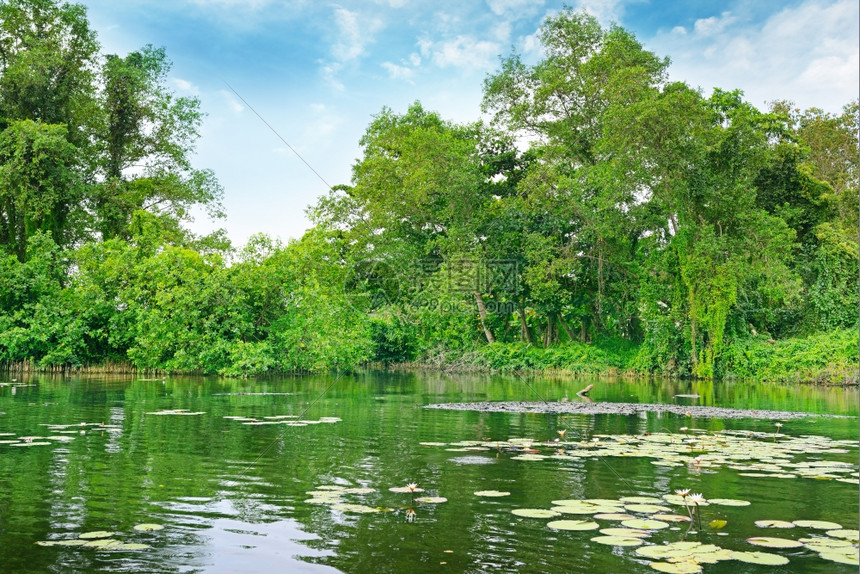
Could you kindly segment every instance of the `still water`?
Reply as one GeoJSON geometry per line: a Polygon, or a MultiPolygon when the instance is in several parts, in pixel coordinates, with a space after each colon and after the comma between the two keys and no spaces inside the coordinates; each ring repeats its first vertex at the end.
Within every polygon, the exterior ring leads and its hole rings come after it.
{"type": "MultiPolygon", "coordinates": [[[[330,572],[537,572],[654,573],[635,548],[602,545],[591,541],[599,532],[557,530],[547,526],[548,520],[515,516],[516,508],[550,509],[557,499],[661,496],[686,487],[707,497],[749,500],[748,507],[703,506],[704,529],[685,538],[740,551],[769,551],[790,559],[788,566],[763,566],[729,560],[702,566],[706,574],[737,572],[856,572],[858,567],[826,561],[806,548],[772,550],[747,544],[747,537],[772,536],[796,539],[812,534],[799,528],[781,530],[757,528],[755,520],[826,520],[856,530],[858,516],[857,456],[858,394],[857,388],[792,387],[753,383],[644,382],[366,372],[358,375],[249,380],[193,378],[88,377],[64,378],[0,374],[0,486],[0,573],[134,572],[207,573],[330,572]],[[767,443],[814,435],[841,442],[835,452],[774,454],[774,461],[785,463],[835,461],[852,465],[840,480],[774,473],[748,477],[729,467],[663,466],[639,455],[523,460],[517,449],[475,447],[474,442],[532,439],[531,450],[548,455],[557,452],[560,429],[573,452],[581,440],[666,433],[681,438],[700,429],[715,433],[743,429],[767,443]],[[684,404],[842,414],[847,418],[812,417],[787,421],[777,430],[774,421],[705,419],[657,414],[578,416],[461,412],[423,409],[424,405],[441,402],[493,400],[579,400],[575,392],[591,382],[594,401],[684,404]],[[112,540],[150,546],[141,550],[39,545],[39,541],[72,540],[92,530],[112,532],[112,540]],[[319,488],[364,487],[366,492],[346,495],[342,501],[384,511],[364,514],[313,501],[319,488]],[[447,502],[422,503],[414,495],[389,491],[412,483],[447,502]],[[162,525],[156,532],[134,530],[142,522],[162,525]],[[511,493],[503,497],[475,496],[485,489],[511,493]],[[727,521],[719,531],[706,525],[713,518],[727,521]],[[152,414],[181,409],[191,414],[152,414]],[[248,419],[278,424],[247,424],[248,419]],[[294,426],[299,419],[316,423],[294,426]]],[[[682,540],[689,525],[680,523],[651,534],[648,545],[682,540]]],[[[600,528],[620,525],[601,521],[600,528]]]]}

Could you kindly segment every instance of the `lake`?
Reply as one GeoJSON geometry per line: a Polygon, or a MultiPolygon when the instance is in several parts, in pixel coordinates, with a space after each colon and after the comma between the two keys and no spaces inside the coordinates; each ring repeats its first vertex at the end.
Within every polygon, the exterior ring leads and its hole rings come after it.
{"type": "Polygon", "coordinates": [[[676,558],[689,565],[689,548],[670,556],[648,557],[640,550],[688,540],[727,549],[712,562],[700,560],[702,572],[857,572],[856,566],[831,560],[812,539],[856,557],[858,513],[858,388],[771,385],[766,383],[599,380],[370,372],[350,375],[240,380],[212,378],[70,377],[0,375],[0,573],[83,572],[248,573],[259,572],[526,572],[655,573],[649,563],[676,558]],[[579,401],[575,391],[593,383],[590,398],[597,402],[663,403],[797,411],[844,416],[789,420],[717,419],[643,412],[633,416],[484,413],[425,409],[426,404],[461,401],[579,401]],[[599,529],[624,528],[645,542],[598,542],[599,529]],[[728,553],[768,553],[789,564],[771,566],[732,559],[728,553]],[[727,502],[698,507],[671,495],[682,489],[727,502]],[[790,540],[785,549],[747,542],[762,537],[790,540]],[[665,525],[624,525],[620,514],[665,525]],[[834,522],[837,528],[806,521],[834,522]]]}

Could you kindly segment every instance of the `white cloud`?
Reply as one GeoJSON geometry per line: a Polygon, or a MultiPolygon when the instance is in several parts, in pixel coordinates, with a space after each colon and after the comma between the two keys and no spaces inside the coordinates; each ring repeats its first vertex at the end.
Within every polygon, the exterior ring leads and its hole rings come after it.
{"type": "Polygon", "coordinates": [[[416,53],[411,53],[409,57],[409,60],[412,65],[417,67],[421,64],[422,60],[420,55],[416,53]]]}
{"type": "Polygon", "coordinates": [[[719,17],[700,19],[686,35],[674,31],[661,33],[646,45],[661,55],[669,55],[673,61],[670,71],[671,78],[702,87],[707,94],[713,87],[743,90],[748,101],[761,108],[770,101],[788,98],[803,108],[815,106],[834,112],[839,111],[844,104],[857,97],[860,83],[860,57],[860,30],[857,25],[860,9],[856,0],[806,0],[799,5],[787,7],[760,21],[754,21],[737,14],[722,13],[719,17]]]}
{"type": "Polygon", "coordinates": [[[592,15],[596,18],[604,25],[608,25],[614,22],[620,21],[624,11],[625,0],[578,0],[575,4],[575,8],[582,10],[592,15]]]}
{"type": "Polygon", "coordinates": [[[672,33],[675,34],[682,35],[686,35],[687,31],[685,27],[681,26],[676,26],[672,29],[672,33]]]}
{"type": "Polygon", "coordinates": [[[498,43],[477,39],[468,35],[461,35],[454,39],[435,43],[420,43],[423,54],[432,58],[433,62],[442,67],[454,67],[473,70],[491,68],[497,64],[496,58],[502,50],[498,43]]]}
{"type": "Polygon", "coordinates": [[[230,8],[249,8],[255,10],[267,6],[272,3],[272,0],[190,0],[190,3],[202,6],[212,6],[230,8]]]}
{"type": "Polygon", "coordinates": [[[240,113],[244,111],[245,108],[243,104],[236,98],[234,94],[226,90],[220,90],[219,93],[224,99],[231,110],[236,113],[240,113]]]}
{"type": "Polygon", "coordinates": [[[412,78],[414,71],[406,66],[401,66],[387,61],[380,64],[388,72],[390,77],[394,79],[404,79],[408,80],[412,78]]]}
{"type": "Polygon", "coordinates": [[[492,28],[492,34],[495,39],[500,42],[508,42],[510,38],[512,29],[510,22],[502,22],[492,28]]]}
{"type": "Polygon", "coordinates": [[[337,74],[342,66],[338,63],[327,63],[322,65],[321,71],[323,77],[331,87],[338,91],[343,91],[345,88],[342,82],[337,79],[337,74]]]}
{"type": "Polygon", "coordinates": [[[341,8],[337,8],[334,15],[338,33],[338,40],[332,47],[333,54],[339,61],[348,61],[356,59],[364,53],[366,45],[372,42],[375,33],[383,26],[379,19],[362,17],[356,12],[341,8]]]}
{"type": "Polygon", "coordinates": [[[694,29],[697,34],[706,35],[712,35],[721,32],[728,26],[737,21],[738,20],[727,11],[722,13],[719,17],[714,16],[696,20],[694,24],[694,29]]]}
{"type": "Polygon", "coordinates": [[[195,85],[188,81],[180,78],[172,78],[171,81],[176,88],[181,92],[193,95],[199,95],[199,88],[195,85]]]}
{"type": "Polygon", "coordinates": [[[534,10],[544,5],[545,0],[485,0],[493,13],[499,16],[512,15],[516,17],[520,17],[534,13],[534,10]]]}
{"type": "Polygon", "coordinates": [[[374,0],[374,4],[375,3],[379,5],[386,5],[392,8],[400,8],[406,5],[406,0],[374,0]]]}

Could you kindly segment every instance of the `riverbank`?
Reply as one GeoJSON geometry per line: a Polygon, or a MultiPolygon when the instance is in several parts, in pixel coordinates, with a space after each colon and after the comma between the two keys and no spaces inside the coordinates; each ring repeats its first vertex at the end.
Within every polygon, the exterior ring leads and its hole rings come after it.
{"type": "MultiPolygon", "coordinates": [[[[597,375],[624,378],[638,378],[656,376],[684,377],[689,374],[669,365],[658,371],[650,371],[640,367],[640,347],[625,341],[609,340],[591,344],[571,342],[548,348],[519,343],[497,343],[466,352],[437,351],[418,361],[384,365],[388,370],[434,370],[456,373],[540,374],[576,377],[597,375]]],[[[782,383],[800,383],[830,385],[858,385],[858,333],[856,329],[845,329],[776,341],[762,336],[736,341],[727,346],[723,356],[723,379],[746,379],[782,383]]]]}

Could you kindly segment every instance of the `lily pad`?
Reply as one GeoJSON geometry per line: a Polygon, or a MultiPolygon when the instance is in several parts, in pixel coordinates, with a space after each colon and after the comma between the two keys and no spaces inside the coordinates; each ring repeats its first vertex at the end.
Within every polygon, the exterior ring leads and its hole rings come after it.
{"type": "Polygon", "coordinates": [[[627,520],[631,520],[636,518],[632,515],[621,513],[601,513],[599,514],[594,514],[593,518],[601,520],[620,521],[627,520]]]}
{"type": "Polygon", "coordinates": [[[604,535],[609,536],[642,538],[651,536],[651,532],[644,530],[625,528],[604,528],[599,531],[604,535]]]}
{"type": "Polygon", "coordinates": [[[594,530],[599,528],[599,524],[593,521],[575,520],[559,520],[550,522],[546,525],[557,530],[571,530],[575,531],[590,530],[594,530]]]}
{"type": "Polygon", "coordinates": [[[727,506],[738,507],[748,506],[751,504],[749,501],[736,499],[717,498],[713,499],[708,499],[708,502],[715,505],[727,506]]]}
{"type": "Polygon", "coordinates": [[[164,528],[161,524],[146,523],[134,525],[133,529],[136,530],[146,532],[156,531],[160,530],[164,528]]]}
{"type": "Polygon", "coordinates": [[[481,491],[477,491],[473,494],[480,497],[503,497],[508,496],[512,493],[508,492],[495,490],[485,490],[481,491]]]}
{"type": "Polygon", "coordinates": [[[412,488],[406,487],[390,487],[389,491],[397,493],[408,493],[406,494],[424,492],[424,489],[416,487],[412,488]]]}
{"type": "Polygon", "coordinates": [[[747,539],[747,542],[754,545],[770,548],[793,548],[802,547],[803,543],[793,540],[783,538],[771,537],[753,537],[747,539]]]}
{"type": "Polygon", "coordinates": [[[692,519],[688,516],[677,514],[655,514],[650,517],[650,519],[655,520],[678,523],[679,522],[688,522],[692,519]]]}
{"type": "Polygon", "coordinates": [[[860,532],[855,529],[834,529],[826,532],[827,535],[834,538],[840,538],[848,540],[855,542],[858,542],[858,538],[860,538],[860,532]]]}
{"type": "Polygon", "coordinates": [[[516,516],[531,518],[552,518],[560,516],[560,513],[551,510],[543,509],[519,508],[511,511],[516,516]]]}
{"type": "Polygon", "coordinates": [[[775,554],[763,552],[753,552],[733,551],[731,555],[733,559],[747,563],[754,564],[777,566],[788,564],[789,560],[782,556],[775,554]]]}
{"type": "Polygon", "coordinates": [[[755,525],[761,528],[776,528],[785,529],[794,528],[795,524],[791,522],[784,521],[778,520],[759,520],[755,522],[755,525]]]}
{"type": "Polygon", "coordinates": [[[377,508],[370,507],[365,505],[353,504],[335,504],[330,508],[344,512],[361,514],[372,513],[380,512],[381,510],[377,508]]]}
{"type": "Polygon", "coordinates": [[[662,521],[645,519],[634,519],[621,522],[622,526],[635,529],[652,530],[657,530],[669,527],[670,524],[662,521]]]}
{"type": "Polygon", "coordinates": [[[836,530],[842,528],[841,524],[826,521],[806,520],[796,520],[793,522],[797,527],[825,530],[836,530]]]}
{"type": "Polygon", "coordinates": [[[641,546],[644,542],[641,538],[635,537],[629,537],[613,535],[606,535],[591,538],[591,541],[601,544],[615,546],[622,546],[626,547],[631,546],[641,546]]]}
{"type": "Polygon", "coordinates": [[[85,543],[83,546],[89,547],[93,547],[102,549],[106,549],[117,546],[123,543],[119,540],[107,538],[102,539],[92,540],[85,543]]]}
{"type": "Polygon", "coordinates": [[[671,562],[650,562],[649,565],[652,569],[662,572],[674,574],[696,574],[703,571],[702,570],[701,566],[694,562],[686,562],[669,563],[671,562]]]}
{"type": "Polygon", "coordinates": [[[823,559],[843,564],[852,565],[860,565],[860,557],[858,557],[858,552],[856,548],[845,548],[841,549],[825,550],[818,555],[823,559]]]}
{"type": "Polygon", "coordinates": [[[419,502],[435,504],[447,502],[447,498],[443,497],[436,497],[428,496],[426,497],[421,497],[414,499],[419,502]]]}
{"type": "Polygon", "coordinates": [[[667,507],[653,504],[627,504],[623,507],[628,511],[646,514],[653,514],[663,512],[671,512],[671,509],[667,507]]]}
{"type": "Polygon", "coordinates": [[[627,503],[635,504],[659,504],[663,501],[659,498],[647,496],[631,496],[627,497],[622,497],[618,500],[626,505],[627,503]]]}
{"type": "Polygon", "coordinates": [[[79,535],[79,539],[91,539],[108,538],[116,533],[115,532],[107,531],[92,531],[90,532],[83,533],[79,535]]]}

